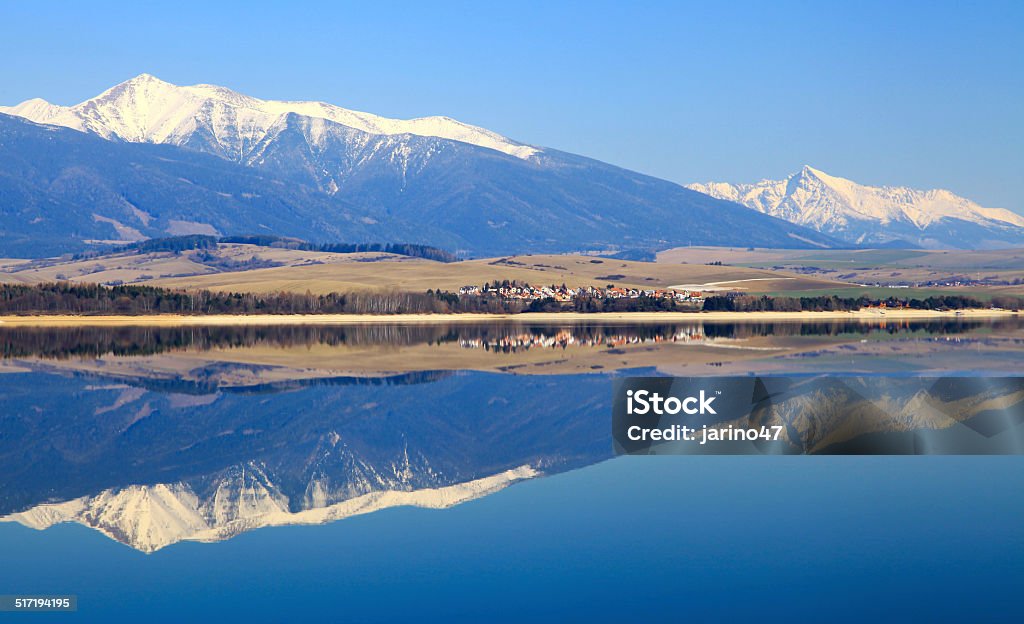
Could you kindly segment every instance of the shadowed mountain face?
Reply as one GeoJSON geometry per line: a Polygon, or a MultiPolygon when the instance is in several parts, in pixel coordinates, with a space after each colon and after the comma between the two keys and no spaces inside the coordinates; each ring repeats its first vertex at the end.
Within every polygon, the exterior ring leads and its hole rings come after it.
{"type": "Polygon", "coordinates": [[[222,159],[167,146],[141,145],[112,142],[64,128],[42,126],[0,113],[0,255],[34,257],[86,249],[91,241],[122,241],[189,233],[216,234],[245,232],[285,234],[309,238],[356,241],[435,238],[448,244],[455,241],[426,223],[415,227],[385,217],[380,210],[358,208],[308,187],[265,176],[222,159]]]}
{"type": "Polygon", "coordinates": [[[0,375],[0,394],[8,407],[2,419],[0,513],[17,515],[8,518],[39,528],[66,521],[81,522],[147,553],[183,539],[213,541],[261,526],[325,522],[396,505],[445,507],[495,491],[517,481],[596,462],[610,456],[607,384],[599,377],[572,380],[573,396],[558,392],[566,379],[474,374],[453,375],[424,384],[319,386],[289,392],[181,394],[112,382],[97,375],[0,375]]]}
{"type": "Polygon", "coordinates": [[[663,181],[579,156],[523,145],[494,133],[445,118],[388,120],[319,103],[267,102],[211,86],[179,87],[142,75],[78,106],[66,108],[33,101],[0,110],[17,116],[0,115],[0,194],[6,201],[0,252],[8,255],[79,250],[91,240],[125,240],[189,233],[294,235],[316,241],[397,241],[430,244],[477,255],[586,250],[651,250],[691,244],[799,248],[840,245],[825,234],[663,181]]]}
{"type": "Polygon", "coordinates": [[[247,158],[246,164],[269,174],[323,190],[354,205],[380,206],[389,217],[412,223],[428,223],[458,237],[460,247],[479,255],[502,254],[517,250],[556,252],[584,249],[657,249],[675,244],[742,245],[800,247],[833,246],[837,241],[781,220],[755,214],[738,204],[714,199],[674,184],[582,157],[547,149],[523,159],[469,144],[432,137],[368,135],[341,125],[290,114],[258,148],[258,156],[247,158]]]}

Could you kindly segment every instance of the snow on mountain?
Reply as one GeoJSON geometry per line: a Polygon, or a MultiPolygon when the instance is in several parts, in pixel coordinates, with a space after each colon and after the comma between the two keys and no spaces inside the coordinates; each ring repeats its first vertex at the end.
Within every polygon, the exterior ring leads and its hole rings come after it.
{"type": "Polygon", "coordinates": [[[214,85],[176,86],[144,74],[69,108],[34,99],[0,111],[0,169],[23,173],[0,179],[0,195],[12,199],[0,206],[5,227],[0,242],[6,253],[40,253],[35,241],[45,234],[59,253],[119,240],[181,233],[176,222],[225,234],[273,233],[321,241],[364,241],[413,242],[453,248],[467,255],[606,250],[646,250],[690,244],[831,247],[840,243],[832,237],[677,185],[576,155],[520,144],[486,130],[441,117],[397,121],[317,102],[264,101],[214,85]],[[151,223],[139,219],[141,213],[159,217],[151,223]],[[226,163],[254,171],[227,171],[226,163]],[[200,174],[209,181],[201,187],[194,182],[200,174]],[[209,163],[211,155],[224,163],[209,163]]]}
{"type": "Polygon", "coordinates": [[[391,119],[319,102],[259,100],[216,85],[177,86],[147,74],[142,74],[77,105],[66,107],[51,104],[41,99],[32,99],[11,107],[0,107],[0,112],[22,117],[38,123],[57,125],[131,142],[185,145],[196,132],[211,135],[219,147],[219,155],[241,162],[280,120],[290,114],[331,121],[372,135],[410,135],[448,139],[491,149],[523,159],[528,159],[540,150],[515,142],[494,132],[445,117],[434,116],[407,120],[391,119]]]}
{"type": "Polygon", "coordinates": [[[883,244],[901,241],[924,247],[974,247],[1001,246],[1024,243],[1024,216],[1000,208],[986,208],[945,190],[918,190],[905,187],[871,187],[825,173],[805,165],[801,171],[782,180],[765,180],[752,184],[733,184],[717,182],[690,184],[688,188],[722,199],[738,202],[761,212],[860,244],[883,244]]]}
{"type": "Polygon", "coordinates": [[[303,501],[294,501],[303,508],[293,512],[288,498],[263,474],[245,476],[245,471],[223,480],[207,496],[199,496],[188,483],[140,485],[114,489],[60,503],[45,504],[0,518],[0,522],[15,522],[41,531],[59,523],[74,522],[93,528],[113,539],[144,552],[150,553],[183,540],[205,542],[220,541],[253,529],[271,526],[322,524],[398,506],[411,506],[434,509],[446,508],[493,493],[521,480],[537,477],[541,474],[529,464],[481,478],[438,487],[406,490],[393,489],[373,490],[350,497],[346,491],[326,493],[331,484],[312,480],[306,490],[320,494],[303,501]]]}

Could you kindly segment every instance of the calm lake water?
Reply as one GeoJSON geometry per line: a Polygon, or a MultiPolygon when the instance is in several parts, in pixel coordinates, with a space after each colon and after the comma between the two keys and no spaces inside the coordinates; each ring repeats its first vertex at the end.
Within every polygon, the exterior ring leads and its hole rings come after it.
{"type": "Polygon", "coordinates": [[[620,376],[845,373],[893,376],[1018,375],[1024,372],[1024,323],[973,321],[881,324],[826,323],[521,326],[406,326],[243,328],[0,329],[0,594],[76,594],[77,614],[23,614],[22,620],[293,621],[316,617],[331,621],[609,621],[763,618],[805,621],[878,619],[1019,621],[1024,614],[1017,595],[1024,578],[1024,465],[1020,456],[711,456],[613,457],[610,431],[611,383],[620,376]]]}

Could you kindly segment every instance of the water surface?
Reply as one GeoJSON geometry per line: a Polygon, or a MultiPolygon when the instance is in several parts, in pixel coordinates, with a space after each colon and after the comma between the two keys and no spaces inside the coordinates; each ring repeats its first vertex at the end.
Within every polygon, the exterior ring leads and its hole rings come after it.
{"type": "Polygon", "coordinates": [[[180,621],[187,614],[203,613],[205,619],[287,621],[299,613],[355,621],[406,619],[488,621],[667,618],[919,619],[1020,617],[1014,591],[1024,579],[1024,479],[1020,457],[613,457],[610,435],[611,380],[628,375],[796,374],[829,372],[889,375],[1020,374],[1024,352],[1024,326],[1012,319],[995,322],[754,324],[409,326],[233,328],[2,329],[0,436],[0,585],[4,592],[59,592],[79,595],[78,619],[180,621]]]}

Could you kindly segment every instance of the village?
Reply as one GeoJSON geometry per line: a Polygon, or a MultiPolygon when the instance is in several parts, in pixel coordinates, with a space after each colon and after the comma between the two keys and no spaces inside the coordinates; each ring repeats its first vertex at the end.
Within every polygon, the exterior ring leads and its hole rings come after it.
{"type": "Polygon", "coordinates": [[[608,299],[638,299],[644,297],[652,299],[671,300],[680,303],[695,305],[703,304],[704,298],[702,292],[679,289],[644,289],[609,286],[605,288],[590,286],[572,288],[565,285],[535,286],[506,280],[502,282],[486,283],[482,286],[468,285],[460,288],[459,294],[463,296],[490,296],[508,300],[525,300],[529,301],[549,299],[559,302],[571,302],[579,298],[608,299]]]}

